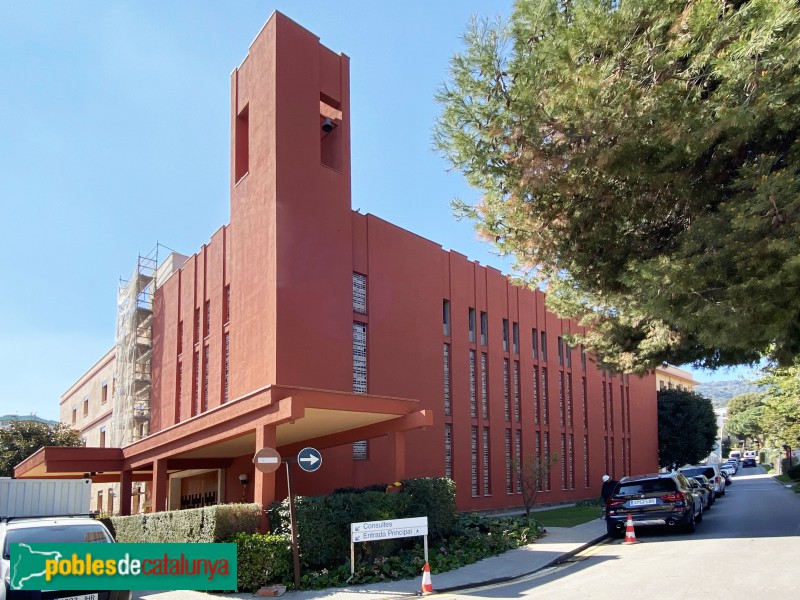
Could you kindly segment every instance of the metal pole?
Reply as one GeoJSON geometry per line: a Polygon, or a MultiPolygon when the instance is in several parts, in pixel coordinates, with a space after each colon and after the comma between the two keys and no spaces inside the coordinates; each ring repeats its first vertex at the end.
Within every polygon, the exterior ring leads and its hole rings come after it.
{"type": "Polygon", "coordinates": [[[352,540],[352,535],[351,537],[350,560],[351,560],[351,578],[354,574],[354,543],[352,540]]]}
{"type": "Polygon", "coordinates": [[[290,461],[284,460],[286,466],[287,476],[288,498],[290,510],[290,515],[291,531],[293,555],[294,571],[295,589],[300,590],[300,576],[299,547],[297,537],[297,528],[293,485],[291,477],[290,461]]]}
{"type": "Polygon", "coordinates": [[[426,534],[424,537],[424,559],[427,564],[429,562],[428,541],[428,537],[426,534]]]}

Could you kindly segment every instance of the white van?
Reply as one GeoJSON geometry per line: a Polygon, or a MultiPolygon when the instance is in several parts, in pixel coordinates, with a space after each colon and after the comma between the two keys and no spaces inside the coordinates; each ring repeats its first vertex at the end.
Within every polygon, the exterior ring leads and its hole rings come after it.
{"type": "Polygon", "coordinates": [[[729,459],[736,459],[737,461],[741,461],[742,457],[742,452],[738,450],[732,450],[729,455],[729,459]]]}
{"type": "Polygon", "coordinates": [[[757,453],[755,450],[745,450],[742,458],[743,466],[748,466],[748,464],[752,459],[752,466],[756,466],[758,462],[757,453]]]}

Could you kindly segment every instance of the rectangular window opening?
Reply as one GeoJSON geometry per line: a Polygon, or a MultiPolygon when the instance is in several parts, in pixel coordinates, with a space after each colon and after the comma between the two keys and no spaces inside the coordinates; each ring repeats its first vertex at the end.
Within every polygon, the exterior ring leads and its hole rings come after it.
{"type": "Polygon", "coordinates": [[[235,124],[235,149],[234,166],[235,174],[234,179],[237,184],[249,171],[249,103],[241,110],[237,116],[235,124]]]}
{"type": "Polygon", "coordinates": [[[450,301],[446,299],[443,302],[443,335],[448,338],[451,334],[450,323],[450,301]]]}
{"type": "Polygon", "coordinates": [[[482,311],[480,314],[480,323],[481,345],[486,347],[488,338],[488,317],[487,313],[482,311]]]}
{"type": "Polygon", "coordinates": [[[468,308],[469,338],[469,342],[474,343],[476,339],[476,312],[474,308],[468,308]]]}

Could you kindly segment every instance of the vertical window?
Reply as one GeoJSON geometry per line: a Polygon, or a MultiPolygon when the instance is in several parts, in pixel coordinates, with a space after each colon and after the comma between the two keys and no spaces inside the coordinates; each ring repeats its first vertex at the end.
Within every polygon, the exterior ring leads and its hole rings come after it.
{"type": "Polygon", "coordinates": [[[630,438],[627,438],[624,443],[626,443],[628,451],[627,453],[628,459],[627,471],[629,474],[632,473],[631,458],[632,460],[631,449],[631,442],[630,438]]]}
{"type": "Polygon", "coordinates": [[[481,341],[481,345],[486,346],[488,341],[488,317],[487,313],[482,311],[480,314],[481,341]]]}
{"type": "Polygon", "coordinates": [[[516,459],[519,469],[519,473],[515,479],[516,493],[521,494],[522,492],[522,469],[523,465],[522,460],[522,433],[520,429],[516,429],[515,432],[516,459]]]}
{"type": "MultiPolygon", "coordinates": [[[[544,436],[543,445],[544,456],[549,459],[550,455],[550,439],[549,432],[545,432],[544,436]]],[[[551,491],[552,487],[552,480],[551,473],[549,470],[547,476],[545,479],[545,491],[551,491]]]]}
{"type": "Polygon", "coordinates": [[[566,442],[566,436],[563,432],[561,435],[561,482],[562,490],[568,490],[567,468],[567,464],[568,460],[566,442]]]}
{"type": "Polygon", "coordinates": [[[468,310],[468,328],[469,342],[473,344],[476,340],[476,313],[475,309],[470,307],[468,310]]]}
{"type": "Polygon", "coordinates": [[[609,467],[609,439],[607,435],[604,438],[604,473],[609,474],[613,476],[609,467]]]}
{"type": "Polygon", "coordinates": [[[228,401],[229,397],[229,377],[230,355],[230,346],[229,333],[225,333],[224,338],[225,351],[224,362],[224,378],[223,399],[223,403],[228,401]]]}
{"type": "Polygon", "coordinates": [[[581,384],[582,407],[583,411],[583,424],[584,428],[588,429],[588,409],[587,388],[586,377],[582,377],[581,384]]]}
{"type": "Polygon", "coordinates": [[[506,470],[506,494],[513,494],[512,483],[512,462],[511,439],[511,430],[508,428],[505,429],[505,448],[506,470]]]}
{"type": "Polygon", "coordinates": [[[202,395],[202,411],[204,412],[208,410],[209,391],[208,392],[209,372],[209,362],[210,350],[208,345],[204,345],[204,356],[203,363],[204,375],[202,395]]]}
{"type": "Polygon", "coordinates": [[[559,407],[559,423],[561,427],[565,427],[565,413],[564,390],[564,373],[561,371],[559,371],[558,376],[558,385],[559,407]]]}
{"type": "Polygon", "coordinates": [[[204,307],[205,318],[204,323],[204,337],[208,337],[210,333],[210,324],[211,320],[210,313],[210,301],[206,299],[204,307]]]}
{"type": "Polygon", "coordinates": [[[195,318],[193,338],[194,343],[198,343],[199,339],[200,330],[201,322],[200,308],[195,308],[195,318]]]}
{"type": "Polygon", "coordinates": [[[521,416],[520,396],[519,373],[519,361],[514,361],[513,380],[514,405],[514,409],[515,419],[520,422],[521,416]]]}
{"type": "MultiPolygon", "coordinates": [[[[620,412],[621,416],[621,424],[622,432],[625,433],[626,429],[626,415],[624,397],[624,384],[620,384],[620,390],[621,408],[620,412]]],[[[623,465],[624,463],[624,457],[623,459],[623,465]]]]}
{"type": "Polygon", "coordinates": [[[612,382],[610,381],[608,382],[609,418],[609,425],[608,429],[613,432],[614,428],[614,400],[612,382]]]}
{"type": "Polygon", "coordinates": [[[515,321],[512,325],[512,330],[513,354],[519,354],[519,325],[515,321]]]}
{"type": "Polygon", "coordinates": [[[540,336],[541,340],[540,348],[541,358],[542,363],[547,361],[547,349],[546,336],[546,332],[542,331],[540,336]]]}
{"type": "Polygon", "coordinates": [[[443,355],[444,363],[443,361],[444,395],[444,413],[447,417],[451,415],[451,396],[450,392],[451,388],[450,362],[449,358],[450,354],[448,344],[443,344],[443,355]]]}
{"type": "Polygon", "coordinates": [[[567,368],[571,369],[572,367],[572,361],[571,357],[572,355],[570,346],[565,342],[564,344],[565,362],[567,368]]]}
{"type": "Polygon", "coordinates": [[[490,481],[490,449],[489,442],[490,436],[488,427],[483,427],[483,437],[482,441],[483,449],[483,490],[484,496],[488,496],[491,494],[490,481]]]}
{"type": "Polygon", "coordinates": [[[487,369],[487,357],[486,353],[481,353],[481,396],[482,418],[487,419],[489,418],[488,409],[487,376],[488,378],[487,369]]]}
{"type": "Polygon", "coordinates": [[[104,426],[100,428],[99,447],[104,448],[106,444],[106,427],[104,426]]]}
{"type": "Polygon", "coordinates": [[[199,351],[194,351],[194,368],[193,385],[192,400],[191,415],[193,416],[198,415],[200,383],[200,360],[199,351]]]}
{"type": "Polygon", "coordinates": [[[230,283],[225,287],[224,304],[224,310],[225,324],[228,324],[230,322],[231,308],[231,296],[230,283]]]}
{"type": "Polygon", "coordinates": [[[443,302],[443,335],[448,338],[451,334],[450,329],[450,301],[445,299],[443,302]]]}
{"type": "Polygon", "coordinates": [[[580,354],[581,368],[582,372],[586,372],[586,354],[584,345],[580,345],[580,354]]]}
{"type": "Polygon", "coordinates": [[[539,376],[538,367],[534,365],[533,370],[533,407],[534,423],[538,425],[540,421],[539,392],[538,394],[539,384],[539,376]]]}
{"type": "Polygon", "coordinates": [[[108,399],[108,381],[104,381],[102,382],[101,393],[101,403],[103,404],[107,403],[108,399]]]}
{"type": "Polygon", "coordinates": [[[567,450],[569,462],[568,463],[568,483],[569,489],[574,490],[575,488],[575,472],[574,455],[574,436],[571,432],[568,436],[568,445],[567,450]]]}
{"type": "Polygon", "coordinates": [[[181,422],[181,404],[183,381],[183,375],[182,362],[178,362],[177,368],[176,385],[175,419],[175,423],[181,422]]]}
{"type": "Polygon", "coordinates": [[[627,463],[626,451],[626,447],[624,438],[622,438],[620,446],[621,444],[622,471],[622,475],[625,476],[627,475],[626,469],[627,463]]]}
{"type": "Polygon", "coordinates": [[[235,124],[235,144],[234,167],[234,179],[236,183],[245,176],[249,170],[249,105],[246,105],[237,116],[235,124]]]}
{"type": "Polygon", "coordinates": [[[541,385],[542,407],[542,420],[545,425],[549,425],[549,400],[548,393],[547,372],[547,368],[543,367],[541,369],[541,385]]]}
{"type": "Polygon", "coordinates": [[[604,429],[608,431],[608,402],[606,389],[605,382],[601,382],[602,394],[603,416],[604,429]]]}
{"type": "Polygon", "coordinates": [[[353,443],[353,460],[363,461],[368,459],[367,452],[367,441],[363,440],[353,443]]]}
{"type": "Polygon", "coordinates": [[[610,475],[614,478],[616,478],[615,461],[615,441],[613,437],[609,437],[610,449],[610,454],[609,452],[610,460],[610,475]]]}
{"type": "Polygon", "coordinates": [[[538,360],[538,334],[537,329],[533,328],[532,331],[532,357],[534,360],[538,360]]]}
{"type": "Polygon", "coordinates": [[[509,363],[508,359],[504,359],[503,366],[503,380],[504,402],[504,412],[505,420],[508,421],[510,420],[510,408],[509,385],[509,363]]]}
{"type": "Polygon", "coordinates": [[[97,496],[96,505],[97,503],[96,509],[98,513],[102,513],[103,511],[103,492],[104,491],[100,490],[97,492],[97,496]]]}
{"type": "Polygon", "coordinates": [[[476,352],[473,350],[469,350],[469,380],[470,402],[470,416],[474,418],[476,415],[476,352]]]}
{"type": "Polygon", "coordinates": [[[89,411],[89,397],[85,396],[83,400],[83,416],[85,417],[88,415],[89,411]]]}
{"type": "Polygon", "coordinates": [[[478,430],[477,426],[471,426],[471,486],[472,496],[475,497],[479,496],[478,477],[478,430]]]}
{"type": "Polygon", "coordinates": [[[108,488],[108,513],[109,515],[113,515],[114,509],[114,497],[115,493],[113,488],[108,488]]]}
{"type": "Polygon", "coordinates": [[[445,476],[452,479],[453,474],[452,461],[452,424],[448,423],[445,423],[445,476]]]}
{"type": "Polygon", "coordinates": [[[563,366],[564,361],[563,350],[563,341],[560,335],[557,339],[558,364],[559,366],[563,366]]]}
{"type": "Polygon", "coordinates": [[[509,341],[508,320],[503,318],[502,322],[503,344],[503,352],[507,352],[509,348],[509,341]]]}
{"type": "MultiPolygon", "coordinates": [[[[535,435],[535,457],[538,459],[545,457],[541,454],[541,432],[537,431],[535,435]]],[[[539,492],[543,491],[543,483],[542,478],[539,478],[537,489],[539,492]]]]}
{"type": "Polygon", "coordinates": [[[181,319],[178,323],[177,338],[177,353],[179,357],[182,354],[183,346],[183,322],[181,319]]]}
{"type": "Polygon", "coordinates": [[[572,373],[565,373],[566,383],[565,387],[566,401],[566,405],[567,427],[573,427],[573,416],[572,381],[572,373]]]}
{"type": "Polygon", "coordinates": [[[367,336],[366,332],[367,326],[363,323],[353,322],[353,391],[356,393],[366,394],[368,389],[367,384],[367,336]]]}
{"type": "Polygon", "coordinates": [[[588,435],[584,435],[583,440],[583,454],[584,470],[584,488],[590,488],[589,465],[589,446],[588,435]]]}
{"type": "Polygon", "coordinates": [[[367,277],[362,274],[353,272],[353,311],[358,314],[367,315],[367,277]]]}
{"type": "Polygon", "coordinates": [[[71,423],[75,425],[77,418],[77,408],[74,404],[71,413],[71,423]]]}

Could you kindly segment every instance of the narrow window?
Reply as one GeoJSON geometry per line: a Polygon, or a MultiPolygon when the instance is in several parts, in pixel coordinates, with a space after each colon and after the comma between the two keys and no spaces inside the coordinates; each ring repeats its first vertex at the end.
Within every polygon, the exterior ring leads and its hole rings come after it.
{"type": "Polygon", "coordinates": [[[513,494],[512,483],[513,478],[512,475],[512,463],[511,440],[511,430],[506,427],[505,434],[505,448],[506,470],[506,494],[513,494]]]}
{"type": "Polygon", "coordinates": [[[540,416],[539,395],[538,391],[539,387],[539,369],[537,366],[533,366],[533,375],[532,379],[533,387],[533,404],[534,424],[539,424],[540,420],[540,416]]]}
{"type": "Polygon", "coordinates": [[[481,345],[486,347],[488,338],[488,317],[487,313],[482,311],[480,314],[481,340],[481,345]]]}
{"type": "Polygon", "coordinates": [[[452,459],[452,424],[449,423],[445,423],[445,476],[452,479],[453,474],[452,459]]]}
{"type": "Polygon", "coordinates": [[[538,360],[538,334],[537,329],[533,328],[532,331],[532,357],[534,360],[538,360]]]}
{"type": "Polygon", "coordinates": [[[192,416],[198,415],[200,385],[200,359],[199,350],[194,353],[194,367],[193,390],[191,412],[192,416]]]}
{"type": "Polygon", "coordinates": [[[540,346],[541,356],[541,361],[546,363],[547,359],[547,349],[546,336],[546,332],[542,331],[541,334],[541,342],[540,346]]]}
{"type": "Polygon", "coordinates": [[[366,324],[357,322],[353,322],[353,390],[355,393],[366,394],[368,389],[367,382],[367,345],[366,324]]]}
{"type": "Polygon", "coordinates": [[[108,384],[107,380],[102,382],[101,393],[101,403],[103,404],[107,403],[108,399],[108,384]]]}
{"type": "Polygon", "coordinates": [[[181,420],[181,402],[183,383],[183,373],[182,362],[178,362],[177,368],[176,387],[175,417],[175,423],[179,423],[181,420]]]}
{"type": "Polygon", "coordinates": [[[235,176],[234,178],[236,183],[245,176],[249,171],[249,105],[246,105],[239,113],[236,119],[235,128],[235,157],[234,162],[235,176]]]}
{"type": "Polygon", "coordinates": [[[590,488],[589,463],[589,448],[588,435],[584,435],[583,441],[584,443],[583,449],[584,469],[584,488],[590,488]]]}
{"type": "Polygon", "coordinates": [[[209,406],[209,392],[208,388],[209,378],[209,367],[210,349],[208,345],[204,345],[204,365],[203,363],[204,374],[202,396],[202,411],[204,412],[208,410],[209,406]]]}
{"type": "Polygon", "coordinates": [[[450,301],[445,299],[443,302],[443,334],[446,338],[450,336],[450,301]]]}
{"type": "Polygon", "coordinates": [[[487,377],[488,377],[487,370],[487,353],[481,353],[481,393],[482,415],[482,419],[488,419],[489,415],[488,410],[488,395],[487,388],[488,390],[487,377]]]}
{"type": "Polygon", "coordinates": [[[474,418],[476,415],[477,410],[476,405],[476,354],[475,350],[469,350],[469,380],[470,402],[470,416],[474,418]]]}
{"type": "Polygon", "coordinates": [[[367,315],[367,277],[362,274],[353,272],[353,311],[358,314],[367,315]]]}
{"type": "Polygon", "coordinates": [[[199,339],[201,323],[200,307],[195,307],[195,316],[194,339],[193,337],[194,343],[198,343],[199,339]]]}
{"type": "Polygon", "coordinates": [[[224,379],[223,402],[227,402],[229,398],[229,375],[230,353],[229,333],[225,333],[224,340],[225,348],[224,371],[224,379]]]}
{"type": "Polygon", "coordinates": [[[353,460],[364,461],[368,459],[368,449],[366,440],[362,440],[353,443],[353,460]]]}
{"type": "Polygon", "coordinates": [[[513,383],[514,405],[514,412],[516,421],[520,421],[521,417],[520,392],[519,371],[519,361],[514,361],[513,370],[513,383]]]}
{"type": "Polygon", "coordinates": [[[114,511],[114,498],[115,492],[113,488],[108,488],[108,513],[109,515],[113,515],[114,511]]]}
{"type": "Polygon", "coordinates": [[[444,403],[444,413],[447,417],[451,415],[451,398],[450,394],[451,386],[450,363],[449,356],[450,358],[449,345],[444,343],[443,348],[443,379],[444,391],[443,395],[444,403]]]}
{"type": "Polygon", "coordinates": [[[475,497],[479,496],[478,477],[478,430],[477,426],[471,426],[471,486],[472,496],[475,497]]]}
{"type": "Polygon", "coordinates": [[[521,494],[522,492],[522,469],[523,465],[522,458],[522,431],[516,428],[515,432],[516,454],[516,459],[519,471],[515,479],[516,493],[521,494]]]}
{"type": "Polygon", "coordinates": [[[567,368],[571,369],[572,367],[572,361],[571,357],[572,355],[570,346],[565,342],[564,344],[565,362],[567,368]]]}
{"type": "Polygon", "coordinates": [[[210,301],[206,299],[204,308],[205,310],[204,334],[204,337],[208,337],[210,333],[210,323],[211,319],[210,314],[210,301]]]}
{"type": "Polygon", "coordinates": [[[509,360],[504,358],[503,369],[503,380],[504,402],[504,415],[506,421],[510,421],[510,406],[509,383],[509,360]]]}
{"type": "Polygon", "coordinates": [[[225,286],[224,306],[225,324],[230,323],[231,305],[231,294],[230,285],[225,286]]]}
{"type": "Polygon", "coordinates": [[[85,396],[83,400],[83,415],[84,417],[88,415],[89,409],[89,397],[85,396]]]}
{"type": "Polygon", "coordinates": [[[557,343],[558,361],[559,366],[563,366],[564,361],[563,350],[563,341],[560,335],[557,339],[557,343]]]}
{"type": "Polygon", "coordinates": [[[323,165],[340,172],[342,168],[342,147],[343,135],[340,127],[342,120],[341,103],[324,94],[320,94],[320,158],[323,165]]]}
{"type": "Polygon", "coordinates": [[[179,357],[182,354],[183,346],[183,322],[181,319],[178,323],[177,338],[177,353],[179,357]]]}
{"type": "Polygon", "coordinates": [[[586,370],[586,356],[584,344],[580,346],[580,351],[581,369],[584,373],[586,370]]]}
{"type": "Polygon", "coordinates": [[[515,354],[519,354],[519,325],[515,321],[512,325],[512,330],[513,352],[515,354]]]}
{"type": "Polygon", "coordinates": [[[97,503],[96,509],[98,513],[102,513],[103,511],[103,492],[104,491],[100,490],[97,492],[97,496],[96,505],[97,503]]]}
{"type": "Polygon", "coordinates": [[[483,490],[484,496],[488,496],[491,494],[490,483],[490,449],[489,442],[490,436],[488,427],[483,427],[482,446],[483,444],[483,490]]]}
{"type": "Polygon", "coordinates": [[[509,334],[508,327],[508,320],[504,318],[502,322],[503,336],[503,351],[506,352],[508,351],[509,334]]]}
{"type": "Polygon", "coordinates": [[[106,429],[104,426],[100,428],[100,430],[99,447],[104,448],[106,443],[106,429]]]}
{"type": "Polygon", "coordinates": [[[476,339],[476,314],[474,308],[469,308],[468,311],[469,335],[469,342],[474,343],[476,339]]]}

